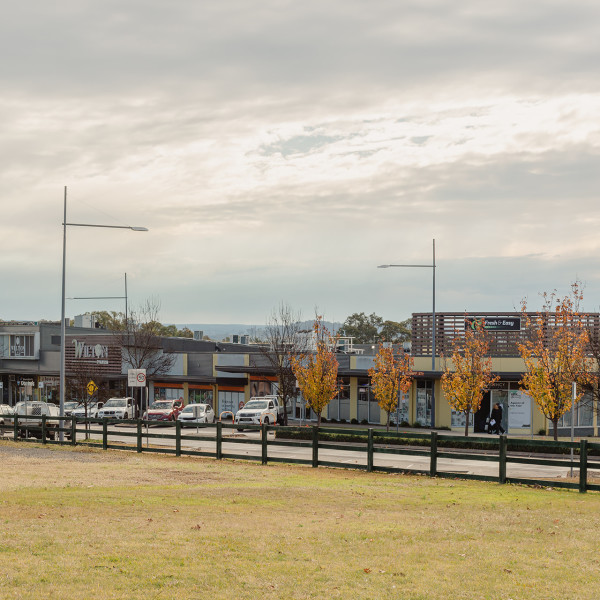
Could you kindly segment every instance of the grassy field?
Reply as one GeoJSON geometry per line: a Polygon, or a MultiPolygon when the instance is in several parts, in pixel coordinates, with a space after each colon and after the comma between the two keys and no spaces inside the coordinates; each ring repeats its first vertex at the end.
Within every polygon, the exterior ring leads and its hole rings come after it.
{"type": "Polygon", "coordinates": [[[600,495],[482,483],[290,466],[263,466],[259,464],[108,451],[38,446],[24,443],[0,442],[0,597],[4,599],[181,599],[186,598],[237,599],[320,598],[377,599],[597,599],[600,571],[600,495]]]}

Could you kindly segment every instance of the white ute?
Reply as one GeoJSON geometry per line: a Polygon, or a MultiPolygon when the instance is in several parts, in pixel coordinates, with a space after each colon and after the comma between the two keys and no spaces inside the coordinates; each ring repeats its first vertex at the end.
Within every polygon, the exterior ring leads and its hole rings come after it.
{"type": "Polygon", "coordinates": [[[18,416],[18,435],[21,437],[41,437],[42,431],[42,416],[46,416],[47,420],[46,425],[46,437],[49,439],[56,439],[59,422],[56,418],[60,415],[59,407],[53,404],[37,401],[23,401],[16,404],[14,414],[18,416]]]}
{"type": "MultiPolygon", "coordinates": [[[[262,423],[272,425],[281,420],[284,411],[280,405],[278,396],[270,395],[271,396],[253,397],[245,404],[245,406],[236,413],[234,423],[237,425],[259,425],[262,423]]],[[[242,430],[239,426],[237,430],[242,430]]]]}

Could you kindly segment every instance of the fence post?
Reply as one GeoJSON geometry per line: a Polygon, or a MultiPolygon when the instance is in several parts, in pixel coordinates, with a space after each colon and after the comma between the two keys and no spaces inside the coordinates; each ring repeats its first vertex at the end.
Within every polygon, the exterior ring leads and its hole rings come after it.
{"type": "Polygon", "coordinates": [[[108,422],[106,416],[103,420],[103,450],[107,450],[108,446],[108,422]]]}
{"type": "Polygon", "coordinates": [[[373,472],[374,448],[374,444],[373,429],[369,427],[368,431],[367,452],[367,472],[373,472]]]}
{"type": "Polygon", "coordinates": [[[430,460],[430,477],[435,477],[437,473],[437,457],[438,437],[438,433],[434,430],[431,434],[430,460]]]}
{"type": "Polygon", "coordinates": [[[181,456],[181,421],[177,420],[175,422],[176,438],[175,443],[176,441],[175,454],[177,457],[181,456]]]}
{"type": "Polygon", "coordinates": [[[588,453],[587,444],[587,440],[583,439],[580,442],[580,466],[579,489],[579,493],[587,493],[587,451],[588,453]]]}
{"type": "Polygon", "coordinates": [[[137,421],[137,433],[136,437],[137,447],[137,453],[141,453],[143,449],[142,438],[142,422],[140,418],[138,418],[137,421]]]}
{"type": "Polygon", "coordinates": [[[71,416],[71,442],[74,447],[76,444],[76,418],[73,416],[71,416]]]}
{"type": "Polygon", "coordinates": [[[268,449],[267,451],[268,435],[267,426],[264,422],[261,425],[261,442],[262,454],[261,459],[263,465],[266,465],[268,461],[268,449]]]}
{"type": "Polygon", "coordinates": [[[42,444],[46,444],[46,415],[42,415],[41,417],[42,429],[42,444]]]}
{"type": "Polygon", "coordinates": [[[217,461],[222,459],[222,424],[219,420],[219,422],[217,422],[216,443],[216,457],[217,461]]]}
{"type": "Polygon", "coordinates": [[[13,422],[14,430],[14,441],[16,442],[18,438],[18,415],[15,411],[14,416],[13,422]]]}
{"type": "Polygon", "coordinates": [[[317,469],[318,465],[318,449],[319,435],[318,426],[314,425],[312,432],[312,467],[317,469]]]}
{"type": "Polygon", "coordinates": [[[499,484],[506,484],[506,473],[507,451],[507,438],[505,434],[499,436],[499,484]]]}

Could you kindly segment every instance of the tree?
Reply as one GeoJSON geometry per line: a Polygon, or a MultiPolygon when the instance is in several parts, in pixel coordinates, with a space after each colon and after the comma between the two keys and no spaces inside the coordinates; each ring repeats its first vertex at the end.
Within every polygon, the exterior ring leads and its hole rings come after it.
{"type": "Polygon", "coordinates": [[[410,339],[410,320],[406,320],[402,322],[397,322],[383,319],[374,313],[367,316],[364,312],[359,313],[355,313],[346,318],[342,326],[338,331],[339,335],[354,338],[355,343],[363,344],[374,343],[382,339],[394,343],[400,343],[410,339]]]}
{"type": "MultiPolygon", "coordinates": [[[[176,356],[171,353],[164,353],[161,337],[164,328],[158,320],[160,305],[156,299],[149,299],[140,308],[131,310],[125,324],[125,328],[115,333],[121,347],[124,364],[130,369],[145,369],[147,381],[168,374],[175,362],[176,356]]],[[[138,413],[141,408],[141,399],[137,399],[138,413]]]]}
{"type": "Polygon", "coordinates": [[[293,372],[307,404],[317,415],[319,427],[321,423],[321,412],[338,393],[337,375],[338,369],[338,362],[335,354],[336,340],[323,325],[321,316],[317,316],[313,326],[315,351],[290,357],[293,372]]]}
{"type": "Polygon", "coordinates": [[[579,281],[572,285],[571,293],[563,298],[558,297],[556,292],[542,294],[544,301],[542,309],[533,316],[526,312],[526,301],[522,301],[522,313],[530,337],[519,345],[519,351],[525,363],[526,371],[521,381],[546,418],[552,422],[554,439],[558,438],[557,428],[559,419],[571,408],[573,400],[573,383],[578,382],[582,384],[577,390],[574,400],[576,404],[583,396],[583,386],[590,381],[591,361],[587,355],[589,338],[579,306],[583,298],[579,281]]]}
{"type": "Polygon", "coordinates": [[[292,366],[292,358],[302,355],[306,352],[308,338],[302,324],[300,314],[295,312],[288,304],[282,302],[271,314],[261,335],[263,343],[257,346],[260,352],[250,355],[250,360],[253,366],[257,366],[257,357],[261,357],[263,364],[266,362],[276,377],[278,382],[277,393],[284,408],[283,424],[288,425],[288,408],[296,394],[296,378],[292,366]]]}
{"type": "Polygon", "coordinates": [[[447,365],[441,380],[441,386],[450,406],[456,411],[464,413],[465,417],[465,436],[468,436],[469,426],[469,415],[478,411],[485,391],[490,385],[499,380],[499,377],[492,374],[492,363],[489,355],[489,343],[482,323],[476,321],[472,327],[466,328],[464,338],[456,337],[453,346],[453,351],[451,356],[452,370],[447,365]]]}
{"type": "Polygon", "coordinates": [[[390,413],[396,409],[399,391],[406,393],[410,388],[413,378],[413,358],[404,352],[401,356],[396,356],[392,345],[386,347],[380,342],[374,365],[368,372],[371,379],[371,386],[381,409],[387,412],[386,428],[389,432],[390,413]]]}

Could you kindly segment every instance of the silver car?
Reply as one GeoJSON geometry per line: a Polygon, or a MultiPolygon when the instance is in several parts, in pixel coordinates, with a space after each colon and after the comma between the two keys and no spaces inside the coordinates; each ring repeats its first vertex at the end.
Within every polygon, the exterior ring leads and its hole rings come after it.
{"type": "Polygon", "coordinates": [[[214,423],[215,419],[215,412],[209,404],[189,404],[178,414],[178,419],[181,423],[182,426],[191,426],[203,423],[214,423]]]}

